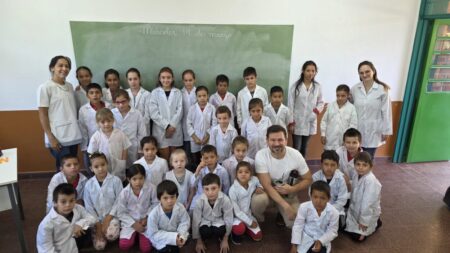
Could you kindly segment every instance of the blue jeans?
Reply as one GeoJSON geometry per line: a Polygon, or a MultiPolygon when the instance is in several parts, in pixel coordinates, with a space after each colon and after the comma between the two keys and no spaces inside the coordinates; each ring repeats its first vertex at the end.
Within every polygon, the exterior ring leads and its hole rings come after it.
{"type": "Polygon", "coordinates": [[[309,139],[310,136],[294,135],[293,133],[293,148],[297,149],[302,155],[304,157],[305,161],[306,159],[307,146],[309,139]]]}
{"type": "Polygon", "coordinates": [[[59,172],[61,167],[61,159],[62,157],[70,154],[70,155],[77,156],[78,146],[78,144],[74,144],[76,145],[67,146],[63,146],[61,147],[59,152],[51,148],[49,148],[51,154],[56,160],[56,171],[59,172]]]}

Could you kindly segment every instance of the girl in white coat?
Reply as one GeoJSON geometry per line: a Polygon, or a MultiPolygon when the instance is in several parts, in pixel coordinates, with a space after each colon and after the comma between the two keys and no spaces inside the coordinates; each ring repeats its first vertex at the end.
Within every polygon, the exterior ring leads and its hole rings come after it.
{"type": "Polygon", "coordinates": [[[109,103],[113,108],[114,106],[113,99],[118,91],[122,88],[120,84],[120,76],[118,71],[114,69],[109,69],[104,72],[105,86],[106,88],[103,89],[103,99],[104,101],[109,103]]]}
{"type": "Polygon", "coordinates": [[[150,133],[150,112],[148,106],[150,101],[151,93],[142,87],[141,80],[141,76],[139,70],[135,68],[130,68],[126,73],[126,77],[130,88],[126,90],[129,94],[131,107],[139,111],[144,119],[145,126],[146,128],[146,132],[150,133]]]}
{"type": "Polygon", "coordinates": [[[146,127],[145,120],[142,116],[140,112],[130,106],[130,100],[129,93],[123,90],[119,90],[116,94],[114,101],[116,108],[112,109],[115,121],[115,125],[114,127],[119,129],[126,134],[132,145],[128,148],[127,163],[128,167],[138,159],[139,146],[140,140],[149,134],[146,127]]]}
{"type": "Polygon", "coordinates": [[[151,118],[154,122],[152,135],[157,139],[159,146],[159,152],[162,158],[169,160],[170,152],[174,150],[175,148],[183,145],[183,137],[182,122],[183,110],[182,95],[180,90],[174,87],[173,71],[168,67],[163,67],[160,71],[158,77],[158,87],[153,90],[150,102],[150,112],[151,118]]]}
{"type": "Polygon", "coordinates": [[[182,149],[177,149],[171,153],[170,162],[172,169],[165,174],[165,179],[169,180],[175,183],[178,188],[178,194],[177,202],[181,203],[189,211],[194,194],[194,174],[190,171],[186,169],[187,159],[186,152],[182,149]]]}
{"type": "Polygon", "coordinates": [[[332,103],[327,108],[323,117],[322,118],[320,126],[321,128],[321,141],[324,146],[324,150],[335,150],[340,147],[343,143],[343,135],[346,130],[350,128],[356,128],[358,123],[356,111],[354,106],[348,100],[350,93],[350,88],[344,84],[340,84],[336,89],[336,101],[332,103]]]}
{"type": "Polygon", "coordinates": [[[154,185],[155,186],[159,184],[164,179],[165,173],[169,170],[167,160],[164,159],[157,156],[157,150],[158,144],[156,138],[152,136],[145,136],[140,142],[141,148],[143,153],[143,157],[136,161],[135,160],[135,164],[140,164],[145,168],[146,174],[146,182],[154,185]]]}
{"type": "Polygon", "coordinates": [[[105,248],[107,241],[114,241],[119,237],[120,225],[119,220],[113,216],[114,212],[113,207],[119,195],[123,188],[121,180],[119,178],[108,173],[106,156],[101,153],[93,153],[90,157],[91,169],[95,175],[89,179],[85,186],[83,197],[86,210],[94,217],[96,218],[96,223],[92,232],[93,245],[96,250],[102,250],[105,248]]]}
{"type": "MultiPolygon", "coordinates": [[[[196,95],[196,89],[195,85],[196,77],[194,71],[190,69],[183,71],[182,76],[183,83],[184,87],[181,89],[183,104],[182,129],[183,127],[183,146],[188,155],[189,164],[191,164],[191,146],[190,148],[191,137],[188,132],[187,119],[188,114],[191,106],[195,104],[197,100],[196,95]]],[[[193,167],[195,166],[190,166],[193,167]]]]}
{"type": "Polygon", "coordinates": [[[362,135],[362,148],[369,153],[373,159],[377,148],[385,143],[387,136],[392,135],[393,130],[392,125],[392,121],[391,102],[389,96],[389,86],[378,79],[376,70],[372,62],[366,61],[362,61],[358,66],[359,75],[361,82],[352,87],[351,92],[353,101],[358,117],[358,129],[362,135]]]}
{"type": "Polygon", "coordinates": [[[89,244],[88,238],[90,237],[82,236],[88,232],[85,231],[95,223],[95,218],[88,213],[83,206],[76,204],[75,198],[76,194],[76,191],[72,185],[67,183],[64,183],[57,186],[52,193],[53,199],[53,206],[50,211],[45,217],[39,225],[36,240],[37,249],[39,253],[78,253],[78,249],[77,244],[89,244]]]}
{"type": "Polygon", "coordinates": [[[327,253],[331,252],[331,241],[337,237],[338,233],[339,212],[329,203],[330,195],[330,189],[327,183],[322,181],[316,181],[311,186],[310,195],[311,197],[311,201],[305,202],[300,205],[292,230],[292,236],[291,241],[292,245],[290,253],[299,253],[314,252],[327,253]]]}
{"type": "Polygon", "coordinates": [[[119,196],[115,209],[121,223],[121,228],[119,244],[120,251],[121,250],[127,251],[133,247],[137,235],[139,242],[139,247],[142,252],[151,252],[152,247],[151,243],[145,235],[147,224],[147,219],[150,212],[158,203],[156,196],[155,185],[145,183],[145,179],[146,175],[144,167],[139,164],[134,164],[127,169],[127,178],[129,183],[122,191],[119,196]]]}
{"type": "Polygon", "coordinates": [[[355,158],[355,166],[356,172],[352,180],[352,190],[349,208],[347,212],[346,227],[345,229],[354,240],[360,242],[364,241],[366,237],[374,233],[382,224],[380,219],[381,211],[380,201],[381,195],[381,185],[380,183],[372,172],[373,163],[371,155],[365,151],[358,154],[355,158]]]}
{"type": "Polygon", "coordinates": [[[317,72],[317,65],[312,61],[307,61],[303,64],[301,76],[298,81],[290,87],[289,93],[288,106],[290,110],[293,114],[295,127],[294,126],[293,139],[293,147],[298,150],[299,150],[302,156],[306,158],[308,141],[310,136],[316,134],[317,130],[317,117],[322,112],[324,105],[322,98],[321,86],[314,79],[317,72]]]}
{"type": "Polygon", "coordinates": [[[79,83],[79,84],[75,89],[75,96],[77,104],[77,111],[85,104],[89,102],[88,98],[87,97],[87,87],[92,81],[92,73],[90,69],[85,66],[81,66],[77,68],[76,73],[76,77],[79,83]]]}

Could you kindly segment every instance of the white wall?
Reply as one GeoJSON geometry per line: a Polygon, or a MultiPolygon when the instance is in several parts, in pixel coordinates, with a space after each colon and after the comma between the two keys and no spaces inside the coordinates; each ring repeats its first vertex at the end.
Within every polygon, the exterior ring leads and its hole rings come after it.
{"type": "MultiPolygon", "coordinates": [[[[314,1],[282,0],[237,0],[219,1],[189,0],[151,0],[120,1],[102,0],[88,1],[84,0],[72,1],[55,0],[37,1],[13,0],[0,0],[0,65],[1,75],[0,110],[36,110],[36,91],[38,86],[49,78],[48,66],[50,58],[61,53],[74,59],[74,54],[69,24],[69,20],[89,21],[143,22],[156,23],[237,24],[294,24],[294,36],[290,79],[292,83],[298,78],[303,61],[312,59],[320,66],[317,79],[324,87],[324,96],[326,101],[334,101],[334,88],[341,83],[352,85],[358,81],[357,68],[358,63],[365,59],[373,61],[378,70],[379,78],[392,86],[391,95],[393,100],[402,100],[418,16],[420,0],[325,0],[314,1]]],[[[76,84],[73,71],[68,81],[76,84]]]]}

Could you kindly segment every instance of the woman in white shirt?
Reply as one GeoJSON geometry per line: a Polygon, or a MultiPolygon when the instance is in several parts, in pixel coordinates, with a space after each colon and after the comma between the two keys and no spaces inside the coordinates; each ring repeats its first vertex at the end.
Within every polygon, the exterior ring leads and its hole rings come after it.
{"type": "Polygon", "coordinates": [[[386,84],[377,79],[377,72],[372,62],[366,61],[362,61],[358,66],[359,75],[361,82],[352,87],[351,92],[354,105],[356,109],[358,120],[358,129],[362,135],[362,141],[361,145],[364,151],[366,151],[371,155],[373,160],[377,148],[385,143],[387,136],[392,135],[393,130],[392,125],[392,120],[391,103],[388,92],[390,87],[386,84]]]}
{"type": "Polygon", "coordinates": [[[62,156],[69,154],[76,156],[78,147],[82,140],[82,136],[78,125],[76,103],[73,87],[66,79],[71,69],[71,61],[69,57],[59,55],[52,58],[49,67],[52,76],[50,80],[45,83],[40,85],[38,89],[38,97],[39,117],[41,125],[45,133],[45,144],[55,158],[56,162],[57,172],[60,168],[60,161],[62,156]]]}

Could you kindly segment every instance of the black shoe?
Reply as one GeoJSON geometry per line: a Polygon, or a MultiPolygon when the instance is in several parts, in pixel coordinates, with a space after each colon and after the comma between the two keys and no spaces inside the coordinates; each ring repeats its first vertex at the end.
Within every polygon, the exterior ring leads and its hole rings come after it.
{"type": "Polygon", "coordinates": [[[278,226],[284,226],[282,227],[286,226],[286,225],[282,216],[279,212],[278,214],[277,212],[276,223],[278,226]]]}
{"type": "Polygon", "coordinates": [[[231,242],[235,245],[241,245],[242,241],[242,240],[241,236],[236,235],[233,233],[232,232],[230,236],[231,242]]]}

